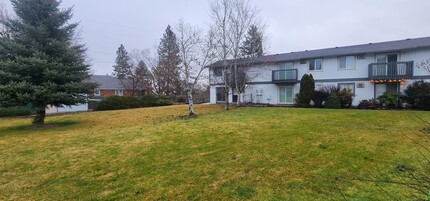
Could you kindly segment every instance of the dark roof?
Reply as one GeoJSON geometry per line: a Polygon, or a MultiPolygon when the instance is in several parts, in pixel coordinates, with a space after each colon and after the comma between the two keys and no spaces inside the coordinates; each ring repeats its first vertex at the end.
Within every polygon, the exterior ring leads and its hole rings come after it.
{"type": "Polygon", "coordinates": [[[122,90],[120,89],[125,89],[123,85],[121,84],[120,80],[115,77],[114,77],[107,75],[91,75],[89,82],[97,83],[99,84],[98,88],[101,89],[109,89],[113,90],[117,89],[122,90]]]}
{"type": "MultiPolygon", "coordinates": [[[[304,51],[287,53],[281,54],[276,54],[263,56],[250,59],[242,59],[236,60],[236,64],[240,65],[249,64],[254,64],[270,62],[278,63],[276,62],[294,61],[307,59],[337,56],[350,55],[372,53],[380,53],[384,52],[405,50],[422,48],[426,48],[430,47],[430,37],[425,37],[423,38],[419,38],[402,40],[385,42],[373,43],[359,45],[339,47],[304,51]]],[[[211,67],[217,67],[222,65],[222,61],[218,61],[208,66],[211,67]]],[[[235,60],[231,60],[229,62],[231,63],[235,60]]]]}

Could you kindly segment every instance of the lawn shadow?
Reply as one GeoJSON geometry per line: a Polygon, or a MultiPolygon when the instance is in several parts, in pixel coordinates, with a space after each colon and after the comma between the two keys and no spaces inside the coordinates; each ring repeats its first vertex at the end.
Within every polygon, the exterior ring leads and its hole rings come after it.
{"type": "Polygon", "coordinates": [[[77,125],[82,123],[78,121],[67,120],[63,121],[47,122],[42,126],[34,126],[30,124],[20,125],[1,128],[0,129],[0,137],[3,137],[11,135],[15,135],[30,134],[35,131],[47,131],[62,130],[71,128],[77,125]]]}

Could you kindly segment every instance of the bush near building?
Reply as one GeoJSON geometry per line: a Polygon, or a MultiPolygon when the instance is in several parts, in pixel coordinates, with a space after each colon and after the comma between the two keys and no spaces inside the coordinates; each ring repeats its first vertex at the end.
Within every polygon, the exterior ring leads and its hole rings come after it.
{"type": "Polygon", "coordinates": [[[430,84],[429,82],[425,82],[421,80],[422,81],[417,81],[410,85],[409,85],[405,91],[406,95],[407,95],[406,99],[409,104],[412,104],[415,109],[428,110],[430,110],[430,84]]]}

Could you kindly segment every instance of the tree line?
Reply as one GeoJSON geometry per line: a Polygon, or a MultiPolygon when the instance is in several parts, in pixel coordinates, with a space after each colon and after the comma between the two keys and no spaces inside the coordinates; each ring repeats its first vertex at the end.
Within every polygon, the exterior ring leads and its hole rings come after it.
{"type": "MultiPolygon", "coordinates": [[[[222,70],[222,78],[212,77],[215,84],[223,86],[226,98],[231,93],[230,89],[243,94],[245,90],[246,83],[249,79],[244,66],[230,61],[244,58],[249,59],[264,55],[263,38],[264,25],[260,22],[257,8],[251,6],[250,1],[246,0],[214,0],[210,2],[211,24],[209,31],[203,32],[200,27],[194,26],[181,20],[173,27],[168,25],[160,41],[157,51],[157,58],[151,58],[143,52],[131,58],[124,46],[121,44],[116,52],[117,56],[113,68],[113,75],[120,79],[124,87],[135,95],[141,95],[150,93],[174,97],[180,95],[186,95],[189,103],[189,114],[193,116],[193,93],[198,83],[206,78],[208,66],[216,61],[222,64],[214,67],[222,70]]],[[[224,108],[228,109],[228,97],[224,108]]]]}
{"type": "MultiPolygon", "coordinates": [[[[79,23],[69,22],[72,18],[72,8],[60,9],[61,0],[11,0],[14,13],[9,13],[4,6],[0,6],[0,107],[6,107],[19,106],[31,103],[36,115],[33,121],[33,125],[44,125],[45,109],[49,106],[63,107],[86,102],[88,93],[96,88],[98,84],[86,82],[90,75],[90,63],[86,57],[86,47],[82,42],[76,39],[79,23]]],[[[211,21],[209,31],[203,32],[201,28],[189,24],[181,20],[174,28],[168,25],[157,49],[158,58],[145,61],[141,52],[133,52],[130,56],[123,44],[118,48],[113,73],[117,77],[129,88],[140,93],[152,93],[170,96],[181,94],[187,95],[189,102],[189,114],[194,115],[193,100],[193,93],[200,80],[204,78],[206,67],[216,61],[220,61],[224,79],[222,83],[228,97],[229,89],[233,87],[240,91],[239,82],[226,82],[227,77],[233,73],[240,72],[237,64],[230,64],[229,60],[263,55],[262,27],[258,20],[258,10],[250,5],[250,0],[211,0],[210,5],[211,21]]],[[[228,109],[228,99],[225,107],[228,109]]]]}

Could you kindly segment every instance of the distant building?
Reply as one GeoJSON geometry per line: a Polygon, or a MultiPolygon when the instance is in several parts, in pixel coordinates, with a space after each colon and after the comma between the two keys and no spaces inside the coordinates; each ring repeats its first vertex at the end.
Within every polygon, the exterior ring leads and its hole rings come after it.
{"type": "Polygon", "coordinates": [[[107,75],[93,75],[85,82],[91,82],[99,84],[98,88],[88,94],[89,102],[84,104],[79,104],[70,106],[58,107],[49,107],[46,109],[46,113],[49,114],[65,113],[86,111],[95,109],[95,105],[103,98],[114,96],[132,96],[131,90],[127,90],[118,78],[107,75]]]}
{"type": "Polygon", "coordinates": [[[89,94],[89,98],[91,99],[96,98],[103,98],[113,96],[131,96],[133,95],[132,90],[127,90],[118,78],[107,75],[92,75],[89,80],[89,82],[92,82],[100,84],[99,85],[93,92],[89,94]]]}

